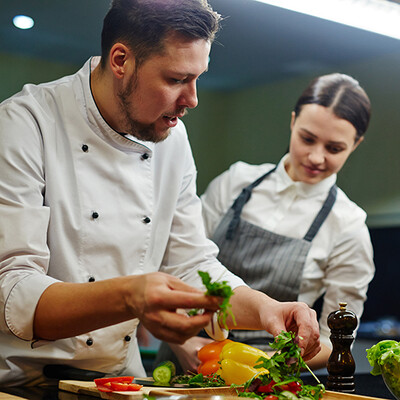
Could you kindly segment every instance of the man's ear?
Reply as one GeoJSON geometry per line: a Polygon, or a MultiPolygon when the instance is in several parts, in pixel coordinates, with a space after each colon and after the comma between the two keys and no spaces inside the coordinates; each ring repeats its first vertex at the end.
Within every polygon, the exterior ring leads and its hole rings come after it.
{"type": "Polygon", "coordinates": [[[128,47],[121,43],[115,43],[112,47],[109,54],[109,62],[111,70],[114,76],[118,79],[123,79],[126,73],[128,65],[131,60],[134,60],[128,47]]]}

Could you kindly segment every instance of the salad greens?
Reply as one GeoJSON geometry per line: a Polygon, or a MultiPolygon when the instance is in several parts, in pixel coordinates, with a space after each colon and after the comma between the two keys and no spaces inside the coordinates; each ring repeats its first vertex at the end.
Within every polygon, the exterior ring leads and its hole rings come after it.
{"type": "Polygon", "coordinates": [[[320,399],[325,391],[324,385],[312,374],[318,383],[316,386],[309,385],[305,385],[300,378],[300,373],[303,368],[307,369],[312,373],[301,356],[301,351],[298,345],[298,340],[293,332],[286,332],[282,331],[269,346],[277,351],[270,358],[260,357],[254,368],[258,369],[265,368],[269,372],[261,374],[245,383],[243,392],[237,393],[241,397],[250,397],[262,400],[266,399],[271,400],[295,400],[299,399],[308,400],[316,400],[320,399]]]}
{"type": "Polygon", "coordinates": [[[211,278],[208,272],[198,271],[203,283],[206,288],[206,295],[215,296],[223,298],[223,300],[220,306],[219,314],[218,318],[220,323],[227,329],[228,329],[226,322],[229,315],[232,319],[235,326],[236,325],[236,321],[231,309],[231,305],[229,301],[231,297],[234,293],[232,289],[226,281],[216,282],[211,282],[211,278]]]}
{"type": "Polygon", "coordinates": [[[385,383],[394,396],[398,399],[400,399],[400,342],[392,340],[384,340],[379,342],[367,350],[367,358],[372,368],[371,375],[382,375],[385,383]]]}
{"type": "Polygon", "coordinates": [[[182,384],[187,384],[191,387],[215,387],[226,386],[225,382],[219,375],[215,373],[209,376],[205,376],[201,373],[194,375],[186,374],[188,375],[178,375],[171,380],[171,384],[177,383],[182,384]]]}
{"type": "MultiPolygon", "coordinates": [[[[396,341],[392,340],[383,340],[374,345],[369,349],[367,349],[367,358],[370,364],[373,368],[371,374],[376,376],[382,374],[382,366],[390,364],[400,364],[400,343],[396,341]]],[[[400,387],[400,381],[399,384],[400,387]]]]}

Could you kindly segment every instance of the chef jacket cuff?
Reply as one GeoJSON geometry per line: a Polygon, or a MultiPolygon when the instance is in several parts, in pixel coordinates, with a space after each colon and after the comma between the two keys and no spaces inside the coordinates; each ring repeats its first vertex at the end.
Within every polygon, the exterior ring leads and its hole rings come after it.
{"type": "Polygon", "coordinates": [[[33,322],[36,308],[39,300],[44,291],[52,284],[59,281],[46,275],[36,275],[29,275],[20,280],[12,289],[7,299],[5,306],[5,321],[10,331],[19,338],[28,341],[33,339],[33,322]]]}

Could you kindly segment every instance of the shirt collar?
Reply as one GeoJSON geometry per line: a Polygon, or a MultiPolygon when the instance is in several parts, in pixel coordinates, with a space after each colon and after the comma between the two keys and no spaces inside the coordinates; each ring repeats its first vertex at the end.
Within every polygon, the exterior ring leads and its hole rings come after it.
{"type": "Polygon", "coordinates": [[[151,156],[154,149],[155,143],[147,141],[140,140],[130,135],[126,137],[113,129],[103,118],[94,100],[90,85],[90,74],[100,62],[100,57],[91,57],[79,72],[83,90],[84,102],[88,122],[96,133],[111,145],[123,151],[144,152],[148,153],[151,156]]]}
{"type": "Polygon", "coordinates": [[[277,192],[282,192],[292,187],[295,189],[298,195],[303,197],[314,196],[319,194],[326,193],[336,182],[337,174],[333,174],[330,176],[319,182],[314,184],[310,184],[302,182],[293,181],[291,177],[287,173],[284,165],[290,154],[286,154],[279,162],[277,168],[276,173],[278,177],[277,182],[277,192]]]}

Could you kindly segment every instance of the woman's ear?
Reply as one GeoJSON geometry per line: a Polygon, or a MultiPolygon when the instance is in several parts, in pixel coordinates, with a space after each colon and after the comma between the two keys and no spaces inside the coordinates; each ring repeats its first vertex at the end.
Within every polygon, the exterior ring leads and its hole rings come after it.
{"type": "Polygon", "coordinates": [[[293,112],[292,110],[291,117],[290,130],[292,131],[296,117],[294,110],[293,112]]]}
{"type": "Polygon", "coordinates": [[[364,140],[364,136],[361,136],[355,143],[353,147],[352,152],[358,147],[360,143],[364,140]]]}

